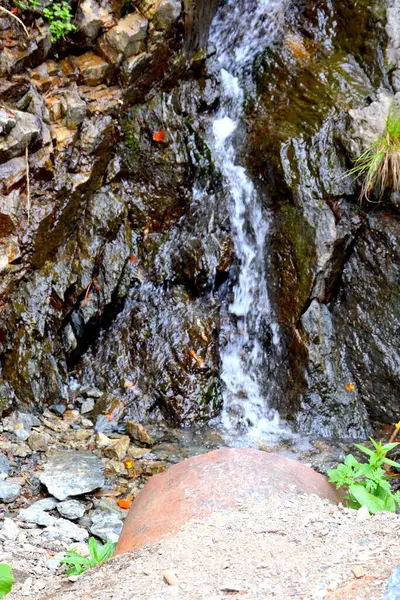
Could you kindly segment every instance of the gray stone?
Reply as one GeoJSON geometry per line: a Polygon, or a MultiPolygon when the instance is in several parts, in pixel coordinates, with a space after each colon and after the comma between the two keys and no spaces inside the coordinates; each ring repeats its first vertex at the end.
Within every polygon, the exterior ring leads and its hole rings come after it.
{"type": "Polygon", "coordinates": [[[178,18],[181,13],[182,6],[180,0],[161,0],[160,4],[153,18],[153,23],[155,28],[159,30],[166,30],[170,28],[175,22],[178,18]]]}
{"type": "Polygon", "coordinates": [[[73,520],[78,519],[84,515],[85,511],[85,506],[79,502],[75,500],[68,500],[61,502],[57,505],[57,509],[61,516],[73,520]]]}
{"type": "Polygon", "coordinates": [[[103,392],[97,388],[88,388],[88,389],[83,391],[83,395],[90,398],[100,398],[103,394],[103,392]]]}
{"type": "Polygon", "coordinates": [[[21,155],[25,154],[26,146],[40,139],[41,133],[41,122],[39,118],[32,114],[20,111],[10,111],[10,115],[13,114],[15,118],[15,125],[13,126],[8,134],[0,139],[0,161],[6,161],[21,155]]]}
{"type": "Polygon", "coordinates": [[[99,34],[102,27],[106,24],[110,17],[110,15],[106,10],[101,7],[99,3],[94,0],[84,0],[79,5],[76,17],[76,24],[81,33],[89,40],[94,40],[99,34]]]}
{"type": "Polygon", "coordinates": [[[15,541],[20,533],[20,529],[14,520],[6,517],[4,520],[2,529],[0,531],[0,539],[4,541],[15,541]]]}
{"type": "Polygon", "coordinates": [[[400,69],[396,69],[392,74],[392,84],[395,91],[396,92],[400,92],[400,69]]]}
{"type": "Polygon", "coordinates": [[[399,66],[400,60],[400,29],[399,25],[400,19],[400,4],[399,0],[389,0],[387,11],[387,21],[386,28],[388,36],[388,42],[386,50],[386,57],[390,66],[399,66]]]}
{"type": "Polygon", "coordinates": [[[106,36],[108,41],[119,53],[123,54],[126,58],[131,56],[140,52],[142,45],[142,43],[146,38],[148,26],[148,20],[137,13],[133,13],[128,15],[119,21],[116,26],[109,30],[106,36]]]}
{"type": "Polygon", "coordinates": [[[363,109],[353,109],[349,110],[349,114],[351,121],[351,126],[343,137],[343,141],[352,159],[356,159],[382,136],[385,130],[387,118],[391,107],[395,104],[400,105],[400,92],[395,95],[391,94],[385,90],[379,93],[376,100],[363,109]]]}
{"type": "Polygon", "coordinates": [[[92,523],[90,530],[93,535],[95,535],[105,542],[117,542],[122,529],[123,523],[117,514],[113,512],[104,512],[106,511],[95,509],[91,515],[92,523]]]}
{"type": "Polygon", "coordinates": [[[8,458],[4,454],[0,453],[0,477],[4,477],[7,476],[10,470],[10,466],[8,458]]]}
{"type": "Polygon", "coordinates": [[[84,414],[90,413],[93,409],[95,404],[94,399],[90,398],[88,398],[82,402],[81,409],[81,413],[84,414]]]}
{"type": "Polygon", "coordinates": [[[55,528],[61,533],[63,537],[71,539],[80,542],[84,541],[88,539],[89,535],[86,529],[82,528],[68,520],[64,519],[58,519],[55,524],[55,528]]]}
{"type": "Polygon", "coordinates": [[[27,443],[30,449],[34,452],[45,452],[48,446],[49,436],[47,435],[36,432],[33,432],[29,437],[27,443]]]}
{"type": "Polygon", "coordinates": [[[0,481],[0,500],[6,503],[10,503],[14,501],[19,497],[21,493],[21,489],[19,485],[5,482],[6,481],[0,481]]]}
{"type": "Polygon", "coordinates": [[[86,104],[84,100],[80,97],[78,93],[72,92],[66,92],[62,100],[63,109],[65,114],[66,126],[71,129],[76,129],[79,125],[85,118],[87,110],[86,104]]]}
{"type": "Polygon", "coordinates": [[[77,496],[94,490],[104,485],[104,471],[102,463],[95,455],[87,451],[66,451],[62,452],[58,452],[50,456],[44,471],[39,477],[40,481],[46,486],[50,493],[60,500],[64,500],[70,496],[77,496]]]}
{"type": "Polygon", "coordinates": [[[56,522],[56,518],[46,513],[46,511],[52,510],[57,506],[58,502],[53,498],[47,498],[36,502],[27,508],[20,511],[18,516],[20,520],[26,522],[44,526],[52,526],[56,522]]]}

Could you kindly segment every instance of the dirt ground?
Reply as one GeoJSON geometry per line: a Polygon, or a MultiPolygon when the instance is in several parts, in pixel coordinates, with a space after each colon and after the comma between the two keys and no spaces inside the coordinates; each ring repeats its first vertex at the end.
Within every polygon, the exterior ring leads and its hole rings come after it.
{"type": "Polygon", "coordinates": [[[272,498],[268,502],[248,504],[218,512],[203,520],[193,520],[183,527],[177,535],[135,553],[117,557],[73,581],[69,581],[64,574],[37,577],[34,572],[18,570],[13,593],[7,599],[12,600],[34,597],[38,600],[158,600],[178,597],[187,600],[222,600],[229,598],[288,600],[326,599],[331,600],[380,600],[385,590],[388,577],[400,561],[399,536],[400,516],[386,512],[360,522],[356,511],[334,506],[314,496],[291,496],[283,494],[272,498]],[[169,569],[177,577],[178,585],[170,585],[164,581],[164,573],[169,569]]]}

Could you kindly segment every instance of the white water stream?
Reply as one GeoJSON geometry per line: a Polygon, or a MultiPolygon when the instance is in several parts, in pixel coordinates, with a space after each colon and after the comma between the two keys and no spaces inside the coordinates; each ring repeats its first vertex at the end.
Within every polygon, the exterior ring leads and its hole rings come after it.
{"type": "Polygon", "coordinates": [[[279,332],[277,324],[273,321],[268,294],[265,254],[266,237],[269,229],[269,215],[261,205],[253,184],[243,167],[238,164],[235,135],[244,113],[245,92],[252,93],[251,68],[257,55],[271,43],[279,32],[283,10],[284,0],[225,0],[219,10],[212,25],[211,40],[216,48],[217,59],[221,68],[222,92],[221,107],[213,123],[213,158],[223,174],[225,189],[229,197],[231,226],[234,245],[240,271],[229,313],[230,322],[223,333],[227,341],[222,350],[222,373],[224,404],[222,423],[225,430],[243,432],[247,430],[251,437],[270,436],[278,435],[281,429],[277,412],[269,408],[267,394],[262,392],[259,381],[260,371],[266,368],[267,358],[259,340],[262,328],[269,327],[273,344],[279,345],[279,332]],[[232,319],[237,323],[232,332],[232,319]]]}

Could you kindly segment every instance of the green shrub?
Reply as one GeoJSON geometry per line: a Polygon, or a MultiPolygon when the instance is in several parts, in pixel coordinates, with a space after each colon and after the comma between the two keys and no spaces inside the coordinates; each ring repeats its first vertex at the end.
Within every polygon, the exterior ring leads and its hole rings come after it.
{"type": "Polygon", "coordinates": [[[385,130],[382,136],[363,153],[355,162],[355,166],[345,174],[356,178],[361,177],[363,180],[361,192],[361,197],[369,200],[370,194],[375,190],[380,200],[387,190],[398,192],[400,191],[400,115],[399,108],[393,105],[390,110],[387,118],[385,130]]]}
{"type": "Polygon", "coordinates": [[[103,545],[99,544],[94,537],[91,537],[88,542],[89,546],[90,557],[83,556],[74,550],[67,551],[64,557],[60,562],[64,564],[72,566],[67,571],[67,575],[72,576],[79,575],[112,557],[114,553],[116,545],[115,543],[108,542],[103,545]]]}
{"type": "Polygon", "coordinates": [[[69,33],[76,30],[76,26],[72,23],[73,17],[69,3],[65,0],[61,0],[61,2],[52,2],[48,7],[41,9],[41,5],[39,0],[14,0],[16,5],[23,11],[27,10],[29,11],[42,13],[45,18],[49,23],[50,34],[52,42],[55,42],[62,38],[69,33]]]}
{"type": "Polygon", "coordinates": [[[357,509],[366,504],[371,513],[382,511],[396,512],[396,504],[400,506],[400,492],[392,493],[389,481],[391,477],[382,467],[384,464],[400,468],[400,464],[387,458],[387,453],[400,444],[390,443],[384,445],[371,439],[375,451],[360,444],[354,444],[358,449],[369,457],[369,463],[361,463],[351,454],[347,455],[344,462],[328,472],[329,481],[335,483],[337,488],[346,487],[348,492],[347,498],[351,507],[357,509]]]}
{"type": "Polygon", "coordinates": [[[14,579],[13,575],[11,573],[11,566],[7,564],[0,564],[0,598],[2,598],[11,591],[13,585],[14,579]]]}

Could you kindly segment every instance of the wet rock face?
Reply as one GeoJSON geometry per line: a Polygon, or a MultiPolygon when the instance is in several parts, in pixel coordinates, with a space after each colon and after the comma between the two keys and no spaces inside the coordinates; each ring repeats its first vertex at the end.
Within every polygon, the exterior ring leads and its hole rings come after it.
{"type": "Polygon", "coordinates": [[[270,290],[281,331],[281,352],[270,383],[271,400],[289,420],[297,413],[296,424],[302,430],[329,437],[366,436],[374,419],[391,423],[398,408],[398,354],[395,335],[398,312],[395,269],[398,223],[395,208],[384,213],[381,206],[373,218],[364,212],[370,208],[359,204],[356,185],[343,175],[354,159],[382,134],[393,94],[387,91],[376,93],[375,88],[386,76],[376,61],[378,42],[384,37],[385,13],[374,2],[355,10],[351,3],[336,2],[332,5],[318,3],[329,23],[335,21],[341,25],[323,38],[313,9],[295,14],[289,32],[284,33],[279,49],[268,51],[258,75],[260,101],[255,108],[249,103],[249,139],[251,155],[249,167],[261,180],[260,189],[267,189],[274,216],[266,257],[271,269],[270,290]],[[369,29],[373,26],[377,36],[352,35],[352,49],[348,46],[346,13],[369,29]],[[376,371],[382,388],[381,394],[374,391],[376,371]],[[328,38],[330,47],[324,46],[328,38]]]}

